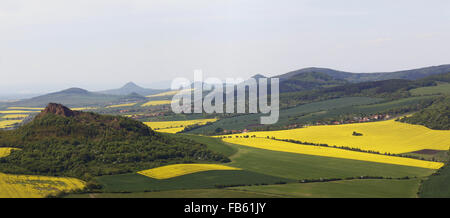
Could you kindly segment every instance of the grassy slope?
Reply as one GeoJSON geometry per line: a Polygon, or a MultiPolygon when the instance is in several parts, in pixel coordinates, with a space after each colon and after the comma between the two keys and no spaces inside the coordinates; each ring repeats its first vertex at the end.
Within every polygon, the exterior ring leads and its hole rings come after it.
{"type": "Polygon", "coordinates": [[[69,198],[269,198],[273,197],[304,198],[304,197],[335,198],[347,197],[352,198],[364,197],[379,198],[390,198],[394,197],[409,198],[416,197],[416,193],[420,182],[416,179],[408,180],[356,180],[314,183],[293,183],[281,185],[254,186],[236,187],[224,189],[200,189],[178,190],[151,192],[117,193],[74,194],[65,196],[69,198]]]}
{"type": "Polygon", "coordinates": [[[265,174],[275,176],[300,180],[301,179],[336,178],[341,178],[363,176],[379,176],[397,178],[406,176],[413,177],[415,176],[420,177],[428,176],[435,171],[429,169],[403,166],[344,159],[323,157],[272,151],[231,144],[230,146],[240,149],[238,153],[231,157],[232,161],[229,165],[247,170],[265,174]]]}
{"type": "MultiPolygon", "coordinates": [[[[227,157],[229,157],[236,153],[238,150],[238,148],[233,146],[229,146],[224,143],[221,139],[217,138],[193,135],[181,134],[170,134],[171,136],[176,137],[187,137],[199,143],[201,143],[207,145],[208,149],[209,149],[215,152],[220,153],[227,157]]],[[[161,133],[164,134],[168,134],[166,133],[161,133]]]]}
{"type": "Polygon", "coordinates": [[[308,183],[296,183],[281,185],[255,186],[243,187],[236,187],[230,189],[237,190],[247,191],[251,194],[263,194],[263,193],[275,195],[280,195],[286,197],[308,197],[331,198],[367,198],[365,197],[374,198],[411,198],[415,197],[419,186],[419,179],[411,179],[409,180],[354,180],[330,182],[308,183]]]}
{"type": "Polygon", "coordinates": [[[404,98],[392,101],[380,103],[379,104],[363,105],[356,107],[358,109],[362,112],[377,112],[382,111],[401,106],[409,105],[418,103],[422,100],[424,100],[432,98],[433,97],[427,96],[416,96],[418,97],[414,97],[404,98]]]}
{"type": "Polygon", "coordinates": [[[386,164],[344,159],[322,157],[316,156],[272,151],[222,142],[220,139],[201,136],[185,135],[198,142],[205,143],[211,150],[221,153],[230,158],[233,162],[226,164],[228,165],[264,174],[281,177],[299,180],[299,179],[336,178],[343,178],[357,176],[379,176],[397,178],[408,176],[411,177],[424,177],[432,174],[435,170],[421,168],[386,164]]]}
{"type": "Polygon", "coordinates": [[[449,95],[450,93],[450,83],[441,83],[436,86],[431,86],[418,88],[410,90],[410,93],[414,95],[432,95],[441,94],[445,94],[449,95]]]}
{"type": "Polygon", "coordinates": [[[282,181],[285,182],[294,182],[293,180],[280,178],[247,171],[235,170],[231,171],[209,171],[190,174],[163,180],[154,179],[137,174],[126,174],[97,177],[97,181],[104,185],[103,191],[108,192],[133,192],[156,191],[166,190],[187,189],[191,189],[214,188],[218,185],[249,185],[266,183],[264,184],[274,184],[282,181]]]}
{"type": "Polygon", "coordinates": [[[148,192],[122,193],[106,193],[84,194],[72,194],[65,197],[67,198],[260,198],[283,197],[279,195],[262,193],[251,193],[247,191],[234,190],[228,189],[192,189],[188,190],[176,190],[170,191],[148,192]]]}
{"type": "Polygon", "coordinates": [[[424,181],[421,188],[420,197],[431,198],[450,198],[450,166],[447,164],[446,166],[440,169],[436,175],[431,175],[428,179],[424,181]]]}

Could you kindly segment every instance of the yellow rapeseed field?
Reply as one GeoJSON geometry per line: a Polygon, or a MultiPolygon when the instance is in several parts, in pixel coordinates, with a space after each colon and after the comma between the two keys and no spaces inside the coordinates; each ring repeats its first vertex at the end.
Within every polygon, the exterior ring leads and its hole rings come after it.
{"type": "Polygon", "coordinates": [[[140,116],[146,115],[144,114],[125,114],[127,115],[123,115],[121,116],[127,117],[140,116]]]}
{"type": "Polygon", "coordinates": [[[0,121],[0,129],[2,128],[6,128],[10,127],[14,125],[22,122],[22,120],[2,120],[4,121],[0,121]]]}
{"type": "Polygon", "coordinates": [[[6,147],[1,147],[0,150],[0,158],[8,156],[11,152],[12,150],[16,150],[16,148],[10,148],[8,147],[4,148],[6,147]]]}
{"type": "Polygon", "coordinates": [[[128,107],[136,105],[138,103],[129,103],[127,104],[121,104],[108,106],[105,108],[113,108],[124,107],[128,107]]]}
{"type": "Polygon", "coordinates": [[[33,111],[17,110],[2,110],[4,111],[0,111],[0,114],[26,114],[33,113],[37,113],[40,111],[33,111]]]}
{"type": "Polygon", "coordinates": [[[24,118],[30,115],[24,114],[7,114],[9,115],[5,115],[0,118],[7,119],[17,119],[24,118]]]}
{"type": "Polygon", "coordinates": [[[98,108],[92,107],[80,107],[78,108],[71,108],[69,109],[77,111],[88,110],[94,110],[98,108]]]}
{"type": "Polygon", "coordinates": [[[400,165],[434,169],[440,169],[444,164],[439,162],[426,161],[415,159],[384,155],[353,151],[335,148],[318,146],[304,145],[263,138],[237,138],[234,137],[222,139],[226,142],[263,149],[285,152],[320,156],[338,158],[358,160],[365,161],[400,165]]]}
{"type": "Polygon", "coordinates": [[[151,169],[137,172],[140,174],[149,177],[157,179],[166,179],[194,173],[199,172],[215,170],[241,170],[240,168],[236,168],[222,165],[214,164],[173,164],[175,165],[170,165],[151,169]]]}
{"type": "Polygon", "coordinates": [[[0,173],[0,198],[38,198],[45,197],[49,195],[54,195],[62,191],[69,191],[73,190],[82,189],[85,187],[85,182],[74,178],[63,178],[43,176],[25,175],[12,175],[0,173]]]}
{"type": "Polygon", "coordinates": [[[188,92],[194,90],[192,89],[182,89],[184,90],[179,90],[169,91],[153,95],[145,96],[150,98],[152,97],[155,97],[170,96],[177,94],[179,92],[188,92]]]}
{"type": "Polygon", "coordinates": [[[44,110],[44,108],[28,107],[8,107],[8,110],[44,110]]]}
{"type": "Polygon", "coordinates": [[[156,100],[154,101],[150,101],[146,103],[141,105],[142,107],[151,106],[164,105],[171,104],[171,100],[156,100]]]}
{"type": "MultiPolygon", "coordinates": [[[[43,176],[27,175],[15,175],[0,173],[0,198],[36,198],[45,197],[49,195],[54,195],[62,191],[69,191],[73,190],[82,189],[85,187],[85,182],[74,178],[64,178],[43,176]]],[[[0,148],[0,158],[9,155],[11,151],[17,148],[0,148]]]]}
{"type": "Polygon", "coordinates": [[[199,125],[203,125],[209,122],[214,122],[218,120],[216,119],[199,119],[195,120],[175,121],[171,121],[151,122],[145,122],[143,123],[150,127],[154,130],[160,132],[172,133],[176,133],[181,131],[186,127],[192,125],[198,124],[199,125]]]}
{"type": "Polygon", "coordinates": [[[335,145],[339,147],[341,146],[353,148],[357,148],[368,151],[377,151],[381,153],[391,153],[398,154],[411,152],[424,149],[444,150],[448,150],[450,146],[450,130],[432,130],[420,125],[415,125],[399,122],[392,120],[385,121],[362,123],[338,125],[310,126],[310,127],[287,130],[275,131],[270,131],[252,132],[239,135],[255,135],[258,137],[274,137],[277,139],[291,139],[319,144],[327,144],[331,146],[335,145]],[[364,134],[361,136],[352,136],[353,131],[364,134]]]}
{"type": "Polygon", "coordinates": [[[177,133],[183,131],[185,127],[178,127],[176,128],[172,128],[158,129],[154,131],[165,133],[177,133]]]}

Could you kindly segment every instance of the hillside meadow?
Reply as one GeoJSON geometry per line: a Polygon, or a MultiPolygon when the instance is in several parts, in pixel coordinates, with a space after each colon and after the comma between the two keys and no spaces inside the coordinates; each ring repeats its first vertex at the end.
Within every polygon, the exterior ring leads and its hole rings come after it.
{"type": "Polygon", "coordinates": [[[353,198],[413,198],[417,197],[417,189],[420,182],[416,179],[410,180],[356,180],[329,182],[307,183],[293,183],[278,185],[250,186],[235,187],[220,189],[198,189],[176,190],[149,192],[115,193],[102,193],[80,194],[72,194],[65,197],[70,198],[340,198],[344,197],[353,198]]]}
{"type": "Polygon", "coordinates": [[[327,178],[339,178],[343,179],[348,178],[365,176],[389,178],[418,177],[424,177],[432,174],[436,170],[425,168],[365,161],[349,159],[330,157],[278,151],[241,145],[237,144],[223,143],[237,151],[229,157],[232,161],[226,165],[264,174],[297,180],[327,178]]]}
{"type": "Polygon", "coordinates": [[[431,198],[449,198],[450,196],[450,187],[449,183],[450,179],[450,166],[446,164],[446,166],[442,168],[437,172],[423,181],[420,191],[419,195],[420,197],[431,198]]]}
{"type": "Polygon", "coordinates": [[[280,185],[254,186],[234,187],[229,189],[234,190],[257,194],[264,193],[281,197],[294,198],[413,198],[417,197],[417,191],[420,182],[418,179],[402,180],[376,180],[369,179],[365,180],[351,180],[327,182],[305,183],[295,183],[280,185]]]}
{"type": "Polygon", "coordinates": [[[422,87],[410,90],[410,93],[414,95],[432,95],[443,94],[450,95],[450,83],[441,83],[435,86],[422,87]]]}

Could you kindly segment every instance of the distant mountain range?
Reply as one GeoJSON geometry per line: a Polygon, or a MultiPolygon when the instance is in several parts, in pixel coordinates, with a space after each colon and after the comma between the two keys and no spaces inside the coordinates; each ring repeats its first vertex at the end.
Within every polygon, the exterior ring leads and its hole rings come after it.
{"type": "Polygon", "coordinates": [[[166,90],[156,90],[143,88],[131,82],[121,87],[122,88],[96,92],[91,92],[87,90],[79,88],[71,88],[57,92],[47,94],[31,98],[9,103],[9,106],[38,107],[46,106],[49,102],[54,102],[66,105],[72,107],[99,105],[104,105],[113,103],[142,101],[146,99],[144,96],[163,92],[166,90]]]}
{"type": "MultiPolygon", "coordinates": [[[[393,72],[379,73],[353,73],[324,68],[306,68],[286,73],[275,77],[280,79],[280,92],[295,92],[322,88],[341,87],[358,83],[380,81],[396,79],[403,80],[416,80],[431,76],[450,72],[450,65],[442,65],[417,69],[393,72]]],[[[50,102],[55,102],[70,106],[80,106],[110,104],[116,102],[125,102],[145,100],[145,96],[161,93],[168,90],[152,89],[142,88],[131,81],[120,88],[96,92],[92,92],[78,88],[72,88],[61,91],[11,103],[2,103],[11,106],[44,106],[50,102]]],[[[258,74],[252,77],[258,79],[266,77],[260,74],[258,74]]]]}

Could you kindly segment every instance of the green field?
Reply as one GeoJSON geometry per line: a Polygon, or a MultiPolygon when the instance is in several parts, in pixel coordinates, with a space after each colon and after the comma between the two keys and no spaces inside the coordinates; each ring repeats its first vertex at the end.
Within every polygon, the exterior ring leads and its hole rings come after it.
{"type": "Polygon", "coordinates": [[[440,169],[437,174],[431,176],[423,182],[420,193],[419,197],[432,198],[450,198],[450,166],[447,164],[446,166],[440,169]]]}
{"type": "Polygon", "coordinates": [[[356,106],[354,110],[361,113],[374,113],[388,110],[394,108],[408,105],[417,104],[421,102],[419,101],[425,100],[433,98],[429,96],[418,96],[416,97],[412,97],[391,101],[375,104],[356,106]]]}
{"type": "Polygon", "coordinates": [[[365,176],[378,176],[395,178],[406,177],[423,177],[431,174],[435,171],[429,169],[395,165],[346,159],[323,157],[265,150],[238,145],[229,144],[234,147],[239,151],[231,157],[232,162],[226,165],[240,168],[251,171],[274,176],[299,180],[304,179],[335,178],[341,178],[365,176]]]}
{"type": "Polygon", "coordinates": [[[429,169],[405,166],[362,161],[346,159],[334,158],[315,156],[273,151],[226,143],[219,139],[210,137],[190,135],[183,135],[204,144],[213,151],[221,153],[230,158],[232,162],[225,164],[227,165],[251,171],[274,176],[288,178],[297,180],[304,179],[333,178],[340,178],[364,176],[380,176],[385,177],[398,178],[407,176],[412,177],[424,177],[432,174],[434,170],[429,169]]]}
{"type": "Polygon", "coordinates": [[[234,190],[230,189],[191,189],[189,190],[177,190],[169,191],[147,192],[121,193],[102,193],[80,194],[71,194],[64,197],[68,198],[263,198],[280,197],[284,197],[279,195],[262,193],[251,193],[247,191],[234,190]]]}
{"type": "MultiPolygon", "coordinates": [[[[179,134],[169,134],[175,137],[180,137],[189,138],[199,143],[205,144],[208,148],[209,149],[215,152],[220,153],[226,156],[226,157],[230,157],[238,151],[238,148],[234,146],[230,146],[226,144],[219,138],[208,137],[195,135],[179,134]]],[[[165,133],[163,134],[167,134],[169,133],[165,133]]]]}
{"type": "Polygon", "coordinates": [[[397,180],[380,179],[382,180],[369,179],[365,180],[354,180],[327,182],[307,183],[293,183],[278,185],[250,186],[245,186],[222,189],[199,189],[179,190],[148,192],[118,193],[102,193],[80,194],[72,194],[65,197],[69,198],[270,198],[274,197],[279,198],[340,198],[344,197],[351,198],[412,198],[417,197],[416,193],[419,186],[419,179],[397,180]]]}
{"type": "Polygon", "coordinates": [[[151,178],[138,174],[133,173],[98,177],[96,180],[104,185],[103,192],[134,192],[155,191],[184,189],[192,189],[215,188],[219,185],[227,186],[244,185],[275,184],[281,182],[296,182],[293,180],[260,174],[253,172],[241,170],[230,170],[226,171],[209,171],[190,174],[185,175],[168,179],[160,180],[151,178]]]}
{"type": "Polygon", "coordinates": [[[410,93],[413,95],[430,95],[445,94],[449,95],[450,93],[450,83],[441,83],[436,86],[434,86],[422,87],[410,90],[410,93]]]}
{"type": "MultiPolygon", "coordinates": [[[[307,197],[310,191],[314,197],[321,197],[326,196],[319,191],[321,186],[328,187],[340,186],[344,187],[334,192],[323,190],[332,197],[360,196],[385,197],[391,197],[408,196],[418,191],[418,177],[422,178],[435,172],[428,169],[335,158],[331,158],[272,151],[225,143],[218,139],[200,136],[188,135],[182,135],[177,137],[189,137],[194,140],[205,144],[212,150],[229,156],[232,161],[228,165],[244,169],[240,171],[209,171],[190,174],[164,180],[149,178],[135,173],[97,177],[96,180],[103,185],[103,193],[94,195],[84,195],[84,197],[228,197],[307,197]],[[343,179],[362,176],[377,176],[387,178],[397,178],[408,177],[413,179],[403,180],[391,179],[369,180],[354,180],[333,182],[309,183],[298,183],[299,180],[308,179],[323,179],[338,178],[343,179]],[[210,192],[198,193],[190,189],[208,189],[210,192]],[[216,189],[219,187],[240,186],[231,190],[216,189]],[[287,196],[283,191],[288,192],[292,189],[298,190],[287,196]],[[281,188],[281,191],[269,191],[264,188],[272,190],[272,187],[281,188]],[[362,187],[368,187],[369,191],[361,192],[362,187]],[[285,185],[269,185],[270,184],[288,183],[285,185]],[[402,184],[403,188],[397,188],[397,184],[402,184]],[[386,193],[382,192],[383,186],[387,191],[386,193]],[[234,189],[240,189],[239,193],[234,189]],[[414,191],[409,190],[413,187],[414,191]]],[[[83,197],[83,195],[76,195],[72,197],[83,197]]]]}
{"type": "Polygon", "coordinates": [[[246,191],[250,194],[268,194],[277,195],[285,197],[304,198],[413,198],[417,196],[416,194],[419,186],[419,180],[415,179],[403,180],[371,180],[353,180],[329,182],[305,183],[296,183],[280,185],[257,186],[241,187],[230,188],[236,190],[246,191]]]}

